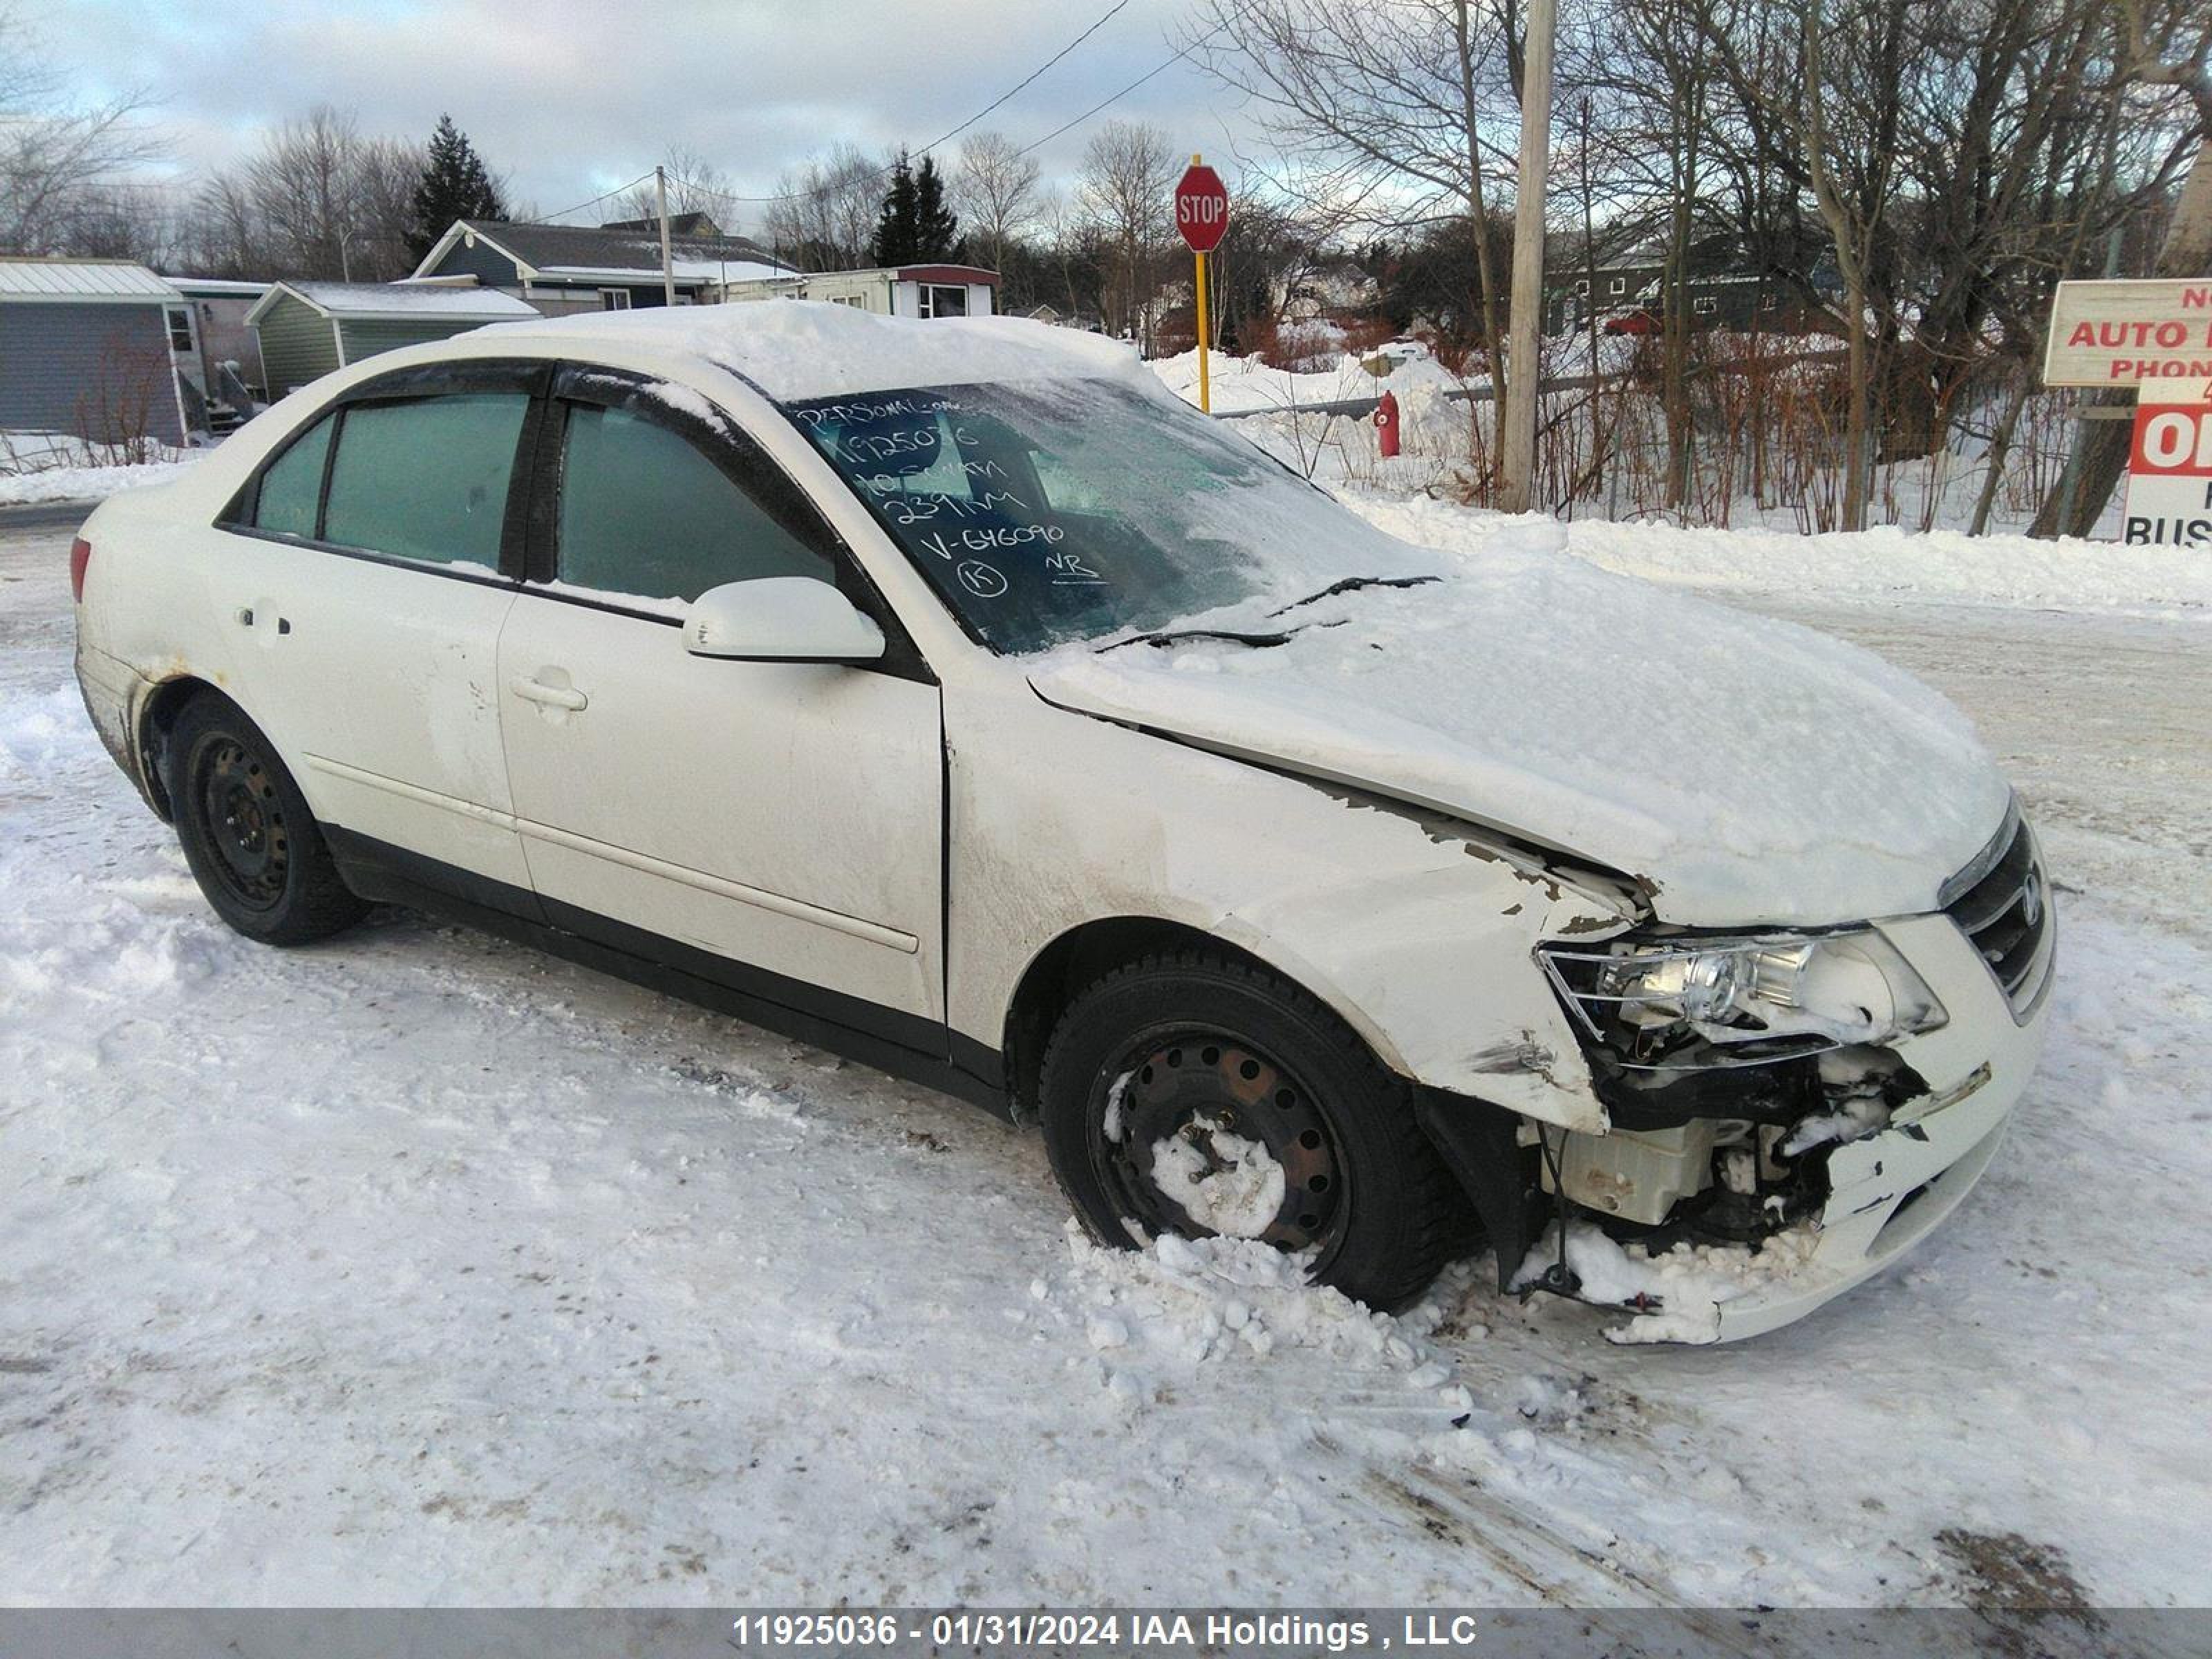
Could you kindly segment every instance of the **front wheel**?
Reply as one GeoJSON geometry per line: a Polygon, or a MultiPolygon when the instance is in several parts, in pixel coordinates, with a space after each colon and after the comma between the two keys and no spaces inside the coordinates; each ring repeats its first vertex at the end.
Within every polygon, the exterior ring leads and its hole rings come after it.
{"type": "Polygon", "coordinates": [[[325,938],[359,920],[369,907],[345,887],[301,792],[259,730],[229,700],[211,693],[197,696],[180,714],[170,738],[167,785],[182,850],[204,896],[228,925],[249,938],[276,945],[296,945],[325,938]]]}
{"type": "Polygon", "coordinates": [[[1414,1122],[1407,1086],[1383,1069],[1353,1031],[1307,992],[1262,969],[1207,951],[1150,957],[1106,974],[1074,999],[1047,1048],[1041,1093],[1044,1133],[1052,1164],[1078,1215],[1099,1241],[1127,1249],[1163,1233],[1255,1239],[1305,1257],[1310,1278],[1377,1307],[1400,1307],[1424,1290],[1468,1232],[1467,1208],[1448,1170],[1414,1122]]]}

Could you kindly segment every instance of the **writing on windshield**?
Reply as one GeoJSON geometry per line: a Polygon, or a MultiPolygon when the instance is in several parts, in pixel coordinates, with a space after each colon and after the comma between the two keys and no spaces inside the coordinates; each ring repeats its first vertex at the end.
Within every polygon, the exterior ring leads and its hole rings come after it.
{"type": "Polygon", "coordinates": [[[973,386],[890,391],[793,404],[787,410],[975,636],[1011,653],[1163,623],[1252,593],[1265,565],[1236,530],[1263,497],[1309,495],[1299,510],[1329,505],[1249,447],[1223,438],[1203,422],[1110,381],[1068,381],[1020,386],[973,386]]]}

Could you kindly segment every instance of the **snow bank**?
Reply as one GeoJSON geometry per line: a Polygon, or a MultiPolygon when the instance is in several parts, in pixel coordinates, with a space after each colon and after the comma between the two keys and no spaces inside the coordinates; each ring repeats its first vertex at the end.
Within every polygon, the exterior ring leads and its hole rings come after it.
{"type": "Polygon", "coordinates": [[[1030,1293],[1080,1326],[1097,1358],[1094,1377],[1126,1409],[1133,1411],[1161,1401],[1209,1364],[1297,1350],[1320,1354],[1347,1369],[1394,1377],[1407,1389],[1431,1393],[1438,1419],[1471,1409],[1472,1396],[1452,1382],[1451,1368],[1421,1336],[1438,1316],[1431,1304],[1398,1319],[1370,1310],[1336,1291],[1308,1285],[1305,1261],[1250,1239],[1161,1237],[1140,1252],[1095,1246],[1072,1220],[1065,1229],[1071,1261],[1066,1291],[1036,1279],[1030,1293]]]}
{"type": "Polygon", "coordinates": [[[125,489],[171,482],[201,457],[193,451],[154,447],[161,459],[141,464],[123,464],[119,449],[58,433],[0,429],[0,506],[64,501],[97,501],[125,489]]]}
{"type": "Polygon", "coordinates": [[[94,501],[128,489],[171,483],[183,476],[196,461],[184,460],[112,466],[64,466],[14,474],[0,473],[0,506],[68,501],[94,501]]]}
{"type": "MultiPolygon", "coordinates": [[[[1674,586],[1814,596],[2145,611],[2162,614],[2212,611],[2212,558],[2179,549],[2081,539],[2038,540],[2021,534],[1971,535],[1943,530],[1920,535],[1887,526],[1856,533],[1804,534],[1760,529],[1687,528],[1578,519],[1567,526],[1568,547],[1577,556],[1613,571],[1674,586]]],[[[1429,546],[1471,553],[1512,521],[1443,501],[1343,488],[1339,494],[1356,512],[1395,536],[1429,546]]]]}
{"type": "MultiPolygon", "coordinates": [[[[1342,354],[1329,367],[1305,372],[1272,368],[1256,357],[1234,357],[1218,351],[1211,354],[1208,368],[1211,408],[1217,413],[1289,408],[1376,397],[1388,389],[1404,399],[1410,389],[1455,387],[1462,383],[1426,355],[1398,362],[1387,378],[1378,378],[1364,368],[1362,357],[1342,354]]],[[[1169,390],[1193,405],[1198,402],[1198,354],[1195,349],[1152,361],[1145,366],[1169,390]]]]}

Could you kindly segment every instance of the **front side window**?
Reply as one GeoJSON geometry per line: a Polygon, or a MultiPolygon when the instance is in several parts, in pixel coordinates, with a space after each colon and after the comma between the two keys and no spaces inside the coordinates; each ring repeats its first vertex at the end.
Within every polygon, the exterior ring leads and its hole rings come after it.
{"type": "Polygon", "coordinates": [[[275,534],[312,539],[316,537],[325,466],[336,417],[327,415],[298,439],[263,474],[252,521],[255,528],[275,534]]]}
{"type": "Polygon", "coordinates": [[[626,310],[631,308],[632,296],[628,289],[601,289],[599,292],[602,309],[605,311],[626,310]]]}
{"type": "Polygon", "coordinates": [[[331,473],[322,539],[337,545],[428,562],[497,568],[507,497],[529,398],[520,392],[453,394],[347,407],[331,473]]]}
{"type": "Polygon", "coordinates": [[[1382,534],[1252,446],[1180,404],[1115,380],[1072,380],[907,388],[790,403],[784,408],[975,638],[1009,654],[1155,629],[1258,599],[1287,605],[1351,576],[1395,579],[1434,569],[1421,553],[1382,534]]]}
{"type": "Polygon", "coordinates": [[[192,325],[190,313],[187,309],[172,307],[166,310],[167,325],[172,351],[188,354],[193,349],[192,325]]]}
{"type": "Polygon", "coordinates": [[[823,548],[769,511],[705,453],[677,431],[632,410],[579,404],[568,410],[559,490],[557,575],[562,583],[617,597],[685,604],[724,582],[793,575],[833,580],[834,568],[823,548]]]}
{"type": "Polygon", "coordinates": [[[927,284],[921,289],[921,315],[925,318],[960,317],[968,314],[967,291],[964,286],[927,284]]]}

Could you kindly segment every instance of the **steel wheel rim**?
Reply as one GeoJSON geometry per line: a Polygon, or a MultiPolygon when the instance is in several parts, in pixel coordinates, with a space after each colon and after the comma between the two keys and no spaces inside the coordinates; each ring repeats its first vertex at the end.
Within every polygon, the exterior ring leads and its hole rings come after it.
{"type": "Polygon", "coordinates": [[[1193,1218],[1176,1195],[1163,1188],[1152,1172],[1158,1141],[1173,1136],[1189,1145],[1210,1175],[1221,1158],[1224,1134],[1260,1145],[1284,1172],[1284,1193],[1273,1217],[1261,1231],[1239,1233],[1290,1253],[1318,1249],[1322,1261],[1333,1254],[1348,1223],[1352,1198],[1341,1142],[1327,1107],[1298,1075],[1250,1041],[1213,1029],[1179,1028],[1133,1040],[1102,1073],[1092,1091],[1091,1124],[1094,1163],[1117,1212],[1152,1236],[1221,1237],[1193,1218]]]}
{"type": "Polygon", "coordinates": [[[267,766],[234,738],[218,738],[202,751],[197,793],[202,826],[214,855],[215,872],[227,891],[239,902],[253,909],[272,909],[283,898],[289,866],[289,834],[279,795],[267,766]]]}

